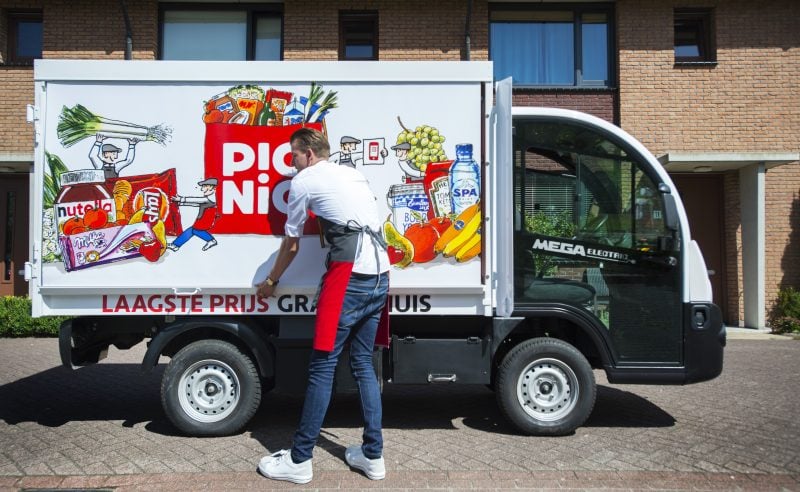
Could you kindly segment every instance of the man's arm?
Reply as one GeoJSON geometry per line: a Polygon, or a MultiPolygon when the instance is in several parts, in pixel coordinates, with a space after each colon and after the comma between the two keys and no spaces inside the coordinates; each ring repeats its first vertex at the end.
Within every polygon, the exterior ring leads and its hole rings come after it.
{"type": "MultiPolygon", "coordinates": [[[[282,241],[277,257],[268,278],[272,279],[274,283],[277,282],[292,262],[299,251],[300,237],[295,237],[285,236],[282,241]]],[[[257,289],[257,295],[260,297],[269,297],[273,295],[276,285],[268,285],[266,278],[264,281],[256,285],[257,289]]]]}
{"type": "Polygon", "coordinates": [[[102,169],[103,163],[101,159],[99,158],[101,149],[102,142],[99,138],[93,145],[89,152],[88,156],[90,161],[95,169],[102,169]]]}
{"type": "Polygon", "coordinates": [[[118,174],[122,169],[128,166],[132,163],[135,157],[135,146],[139,139],[131,138],[133,139],[128,139],[129,143],[128,150],[125,160],[116,163],[115,167],[118,174]]]}

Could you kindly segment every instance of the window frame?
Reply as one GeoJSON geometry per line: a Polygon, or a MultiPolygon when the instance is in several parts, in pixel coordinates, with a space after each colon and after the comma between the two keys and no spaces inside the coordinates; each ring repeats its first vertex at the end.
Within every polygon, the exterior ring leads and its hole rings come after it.
{"type": "Polygon", "coordinates": [[[166,11],[193,11],[197,12],[214,11],[246,12],[246,50],[245,61],[255,61],[256,21],[262,17],[275,17],[279,19],[281,32],[279,49],[280,53],[279,60],[284,60],[284,15],[283,4],[264,4],[256,3],[252,4],[208,3],[159,3],[158,24],[158,39],[157,60],[163,60],[164,42],[164,17],[166,11]]]}
{"type": "MultiPolygon", "coordinates": [[[[560,84],[521,84],[513,83],[513,89],[550,89],[554,88],[581,89],[614,89],[616,85],[616,36],[614,3],[597,3],[490,3],[488,11],[489,21],[489,57],[491,61],[492,47],[491,42],[492,14],[497,11],[570,11],[573,16],[573,54],[574,64],[573,68],[575,83],[570,85],[560,84]],[[595,13],[606,15],[608,28],[607,35],[608,42],[606,48],[608,81],[592,80],[583,80],[582,28],[582,15],[595,13]]],[[[506,23],[514,23],[514,21],[502,21],[506,23]]],[[[527,23],[521,20],[517,23],[527,23]]]]}
{"type": "Polygon", "coordinates": [[[714,8],[675,8],[673,11],[673,49],[674,61],[676,65],[713,65],[717,63],[715,37],[716,39],[716,28],[714,18],[714,8]],[[694,21],[699,23],[699,33],[695,29],[695,33],[698,43],[698,49],[701,53],[697,56],[678,56],[675,52],[677,46],[677,40],[678,28],[677,23],[679,20],[688,21],[694,21]]]}
{"type": "Polygon", "coordinates": [[[338,60],[343,61],[375,61],[379,60],[379,14],[377,10],[339,10],[339,37],[338,60]],[[365,23],[369,22],[372,24],[373,34],[372,40],[373,52],[372,57],[346,57],[346,29],[345,24],[349,22],[354,23],[360,21],[365,23]]]}
{"type": "MultiPolygon", "coordinates": [[[[7,16],[7,31],[6,56],[4,62],[5,65],[23,66],[32,66],[34,61],[38,57],[17,56],[18,43],[17,45],[18,24],[22,21],[37,21],[43,25],[43,13],[41,10],[27,9],[17,9],[8,11],[7,16]]],[[[42,38],[42,53],[44,43],[42,38]]]]}

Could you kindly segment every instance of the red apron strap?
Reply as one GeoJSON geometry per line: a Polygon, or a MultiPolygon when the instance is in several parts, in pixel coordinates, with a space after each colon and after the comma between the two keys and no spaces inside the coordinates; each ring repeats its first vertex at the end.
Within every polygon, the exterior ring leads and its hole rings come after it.
{"type": "Polygon", "coordinates": [[[323,276],[320,294],[317,304],[317,310],[313,348],[317,350],[329,352],[333,350],[346,289],[349,282],[353,266],[353,262],[343,262],[331,261],[326,272],[323,276]]]}

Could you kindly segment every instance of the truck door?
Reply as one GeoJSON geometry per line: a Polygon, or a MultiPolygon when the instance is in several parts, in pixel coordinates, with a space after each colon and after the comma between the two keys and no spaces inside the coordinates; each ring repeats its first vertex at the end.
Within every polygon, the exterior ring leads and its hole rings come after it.
{"type": "Polygon", "coordinates": [[[604,129],[572,119],[540,116],[514,119],[514,304],[521,309],[534,309],[537,305],[558,303],[589,314],[606,331],[617,363],[658,363],[662,365],[680,365],[682,361],[682,333],[679,237],[667,227],[665,206],[658,176],[643,157],[621,139],[604,129]]]}

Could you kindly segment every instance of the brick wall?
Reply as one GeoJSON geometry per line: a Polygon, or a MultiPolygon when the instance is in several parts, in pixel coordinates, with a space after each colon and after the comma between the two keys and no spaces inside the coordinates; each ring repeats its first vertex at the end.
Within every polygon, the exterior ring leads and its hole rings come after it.
{"type": "MultiPolygon", "coordinates": [[[[460,0],[441,0],[437,2],[410,0],[400,2],[392,0],[372,0],[332,2],[319,2],[315,0],[293,0],[284,4],[284,60],[338,60],[339,30],[338,22],[340,10],[367,10],[379,12],[379,59],[384,60],[461,60],[464,52],[464,38],[467,2],[460,0]]],[[[471,60],[488,60],[488,15],[486,1],[473,1],[471,35],[471,60]]]]}
{"type": "Polygon", "coordinates": [[[514,106],[533,106],[554,107],[585,112],[606,120],[613,123],[617,123],[616,111],[617,103],[617,91],[607,89],[591,90],[540,89],[515,89],[512,100],[514,106]]]}
{"type": "Polygon", "coordinates": [[[800,289],[800,163],[787,166],[781,166],[767,171],[766,190],[766,254],[767,264],[765,281],[768,313],[772,306],[772,301],[777,298],[778,290],[781,286],[793,286],[800,289]]]}
{"type": "MultiPolygon", "coordinates": [[[[798,8],[795,0],[761,2],[710,0],[696,1],[618,0],[617,5],[621,126],[640,140],[657,155],[670,151],[727,152],[797,152],[800,147],[800,49],[800,31],[797,27],[798,8]],[[713,67],[678,67],[674,65],[673,42],[673,8],[692,7],[713,7],[716,24],[717,65],[713,67]]],[[[766,298],[768,311],[773,304],[780,284],[797,284],[800,279],[800,261],[787,261],[798,256],[798,194],[800,190],[800,162],[768,171],[766,180],[767,216],[766,298]]],[[[743,319],[741,300],[741,275],[730,275],[730,270],[741,272],[741,253],[729,268],[729,279],[737,281],[737,292],[729,292],[729,305],[738,305],[739,314],[731,320],[743,319]]],[[[730,216],[727,241],[733,241],[733,230],[739,227],[739,217],[730,216]]],[[[738,189],[727,189],[726,201],[738,201],[738,189]]],[[[736,232],[737,251],[741,251],[740,234],[736,232]]]]}
{"type": "Polygon", "coordinates": [[[742,258],[741,253],[742,249],[740,193],[739,189],[740,183],[738,172],[728,172],[724,174],[723,193],[725,202],[724,215],[724,232],[725,250],[728,257],[726,264],[726,311],[722,316],[730,323],[739,323],[743,318],[743,296],[742,291],[743,279],[742,258]]]}
{"type": "MultiPolygon", "coordinates": [[[[125,33],[123,17],[118,0],[93,1],[87,0],[28,0],[24,1],[0,1],[0,56],[6,60],[6,39],[8,12],[17,9],[41,9],[43,16],[43,58],[94,59],[124,59],[125,33]]],[[[25,106],[34,102],[33,67],[0,66],[0,153],[32,153],[33,130],[25,120],[25,106]]],[[[157,45],[158,21],[157,0],[127,1],[133,36],[133,59],[154,59],[157,45]]]]}
{"type": "MultiPolygon", "coordinates": [[[[43,57],[65,59],[123,59],[125,48],[125,28],[124,19],[119,0],[45,0],[43,4],[44,44],[43,57]]],[[[130,21],[133,41],[133,50],[132,55],[134,59],[155,59],[158,29],[158,0],[125,1],[130,21]]]]}
{"type": "MultiPolygon", "coordinates": [[[[8,66],[0,66],[0,122],[0,153],[32,153],[33,132],[32,127],[25,121],[26,105],[33,103],[33,75],[31,67],[8,66]]],[[[0,58],[4,63],[7,59],[8,11],[41,8],[42,1],[2,1],[0,5],[0,58]]]]}

